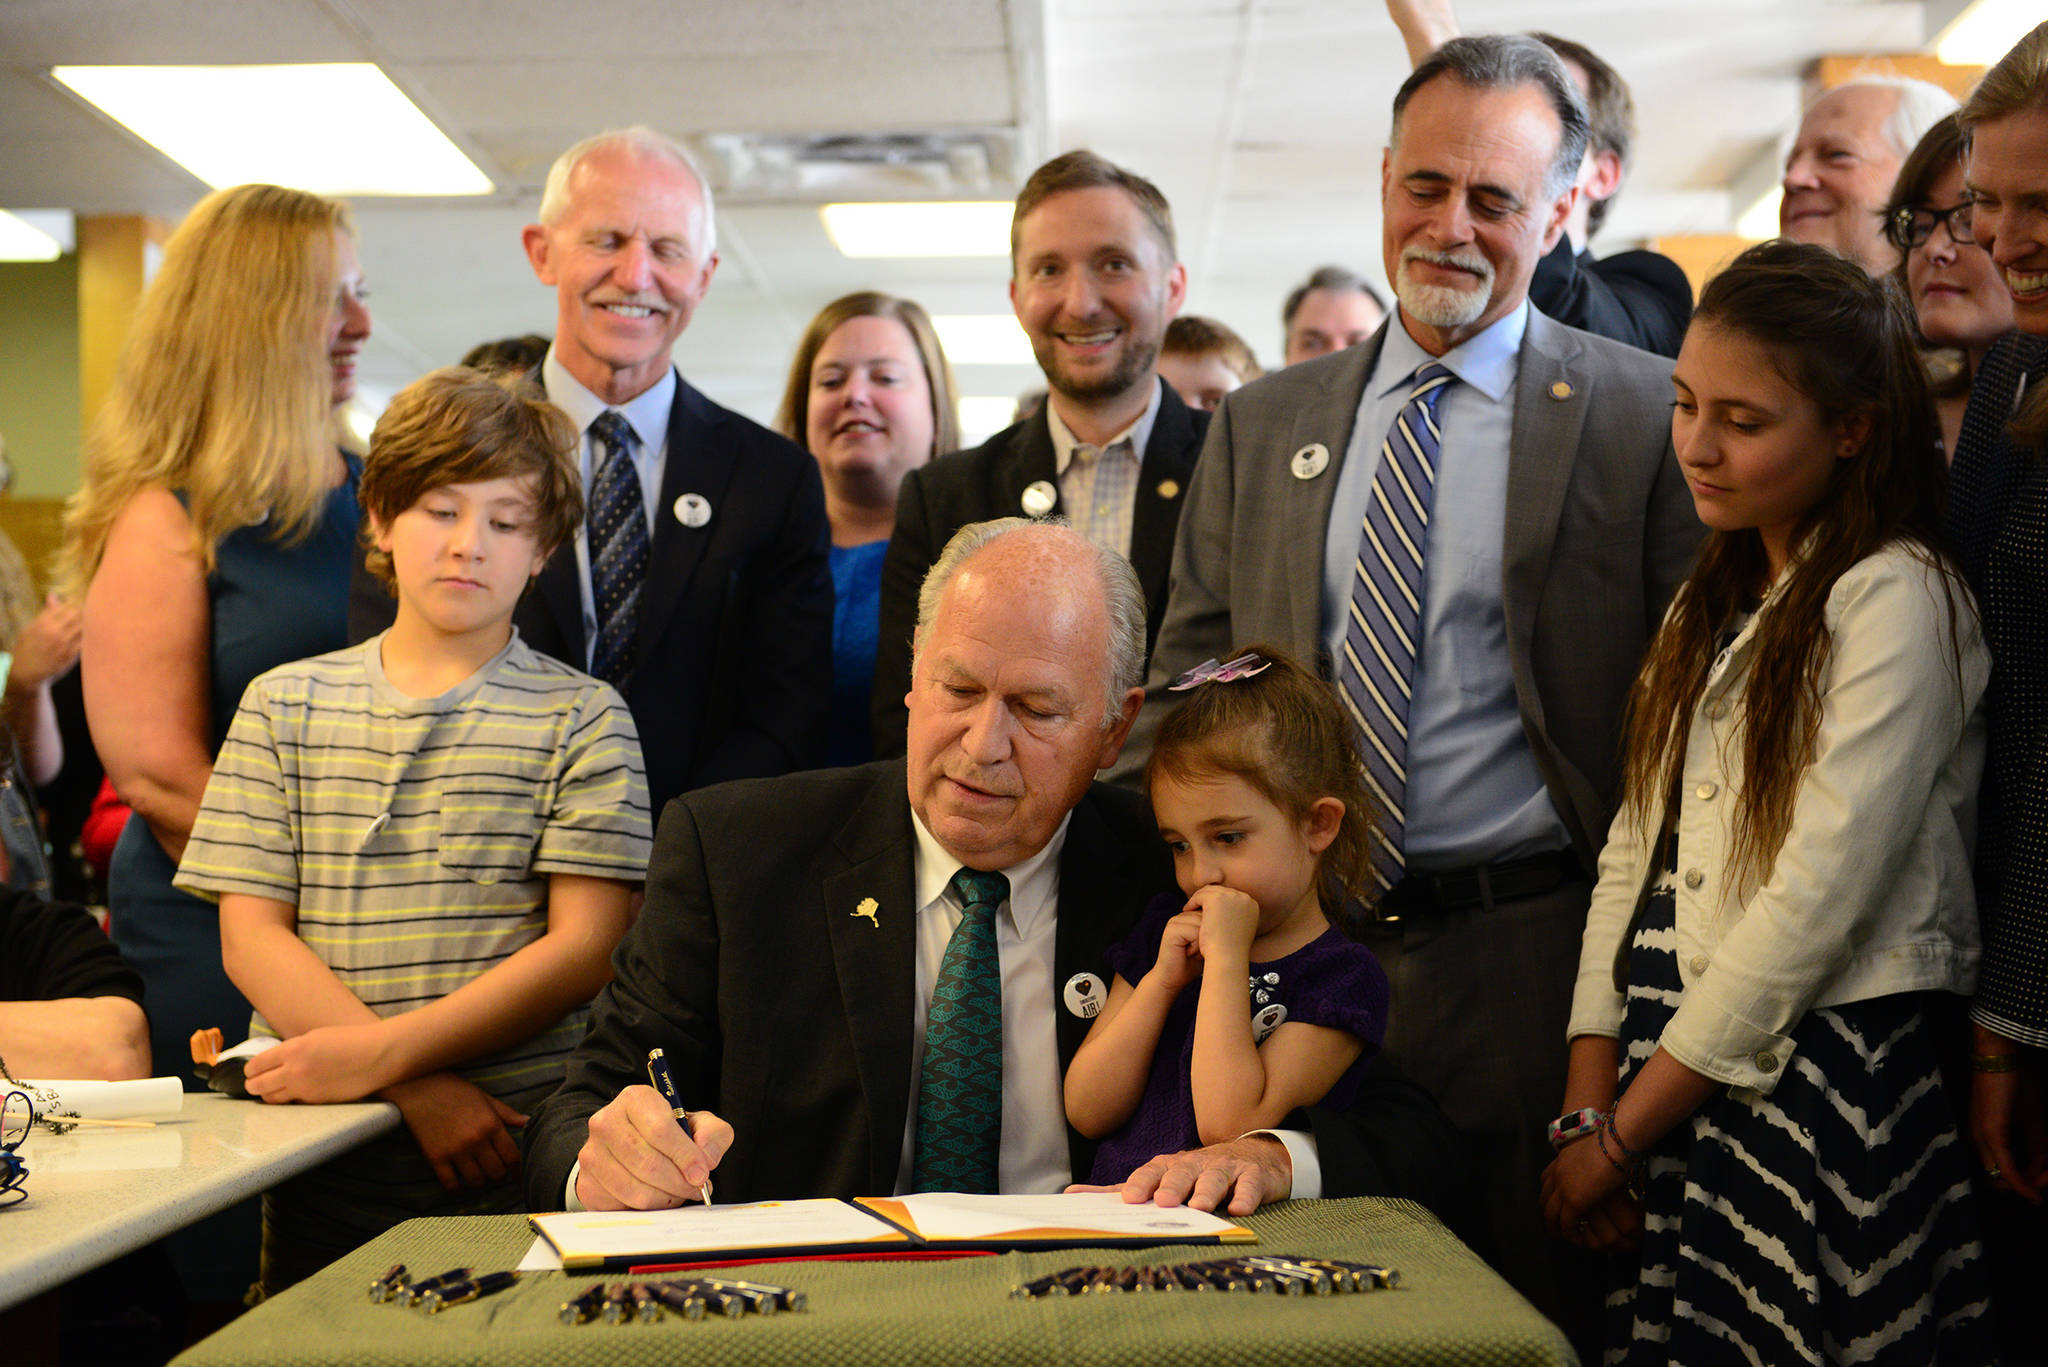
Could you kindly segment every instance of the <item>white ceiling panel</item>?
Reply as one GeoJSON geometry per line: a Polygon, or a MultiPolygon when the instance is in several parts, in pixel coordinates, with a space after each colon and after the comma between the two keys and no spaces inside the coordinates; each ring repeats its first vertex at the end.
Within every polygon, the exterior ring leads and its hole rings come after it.
{"type": "MultiPolygon", "coordinates": [[[[1190,309],[1223,318],[1274,359],[1279,298],[1313,266],[1336,260],[1379,279],[1378,167],[1391,101],[1408,61],[1377,0],[750,0],[595,0],[573,7],[545,0],[0,0],[0,204],[177,217],[204,191],[197,181],[47,81],[51,63],[376,60],[502,182],[484,201],[359,202],[377,328],[362,367],[366,386],[387,392],[486,338],[553,327],[552,296],[532,279],[517,242],[548,164],[568,142],[604,126],[641,121],[681,136],[1007,130],[1030,149],[1089,145],[1155,179],[1171,198],[1191,278],[1190,309]]],[[[1473,31],[1543,27],[1590,42],[1636,85],[1640,127],[1633,175],[1602,246],[1613,250],[1633,235],[1729,228],[1729,181],[1772,150],[1796,116],[1802,69],[1817,54],[1915,51],[1926,41],[1923,5],[1886,0],[1462,0],[1460,18],[1473,31]]],[[[779,395],[787,356],[811,311],[837,294],[872,286],[908,295],[945,314],[1005,311],[1005,260],[847,261],[827,243],[811,206],[777,201],[773,190],[721,202],[724,263],[676,358],[707,393],[767,420],[779,395]]],[[[975,367],[961,377],[969,393],[1014,393],[1032,382],[1032,369],[975,367]]],[[[988,193],[1006,199],[1017,185],[1001,177],[988,193]]]]}

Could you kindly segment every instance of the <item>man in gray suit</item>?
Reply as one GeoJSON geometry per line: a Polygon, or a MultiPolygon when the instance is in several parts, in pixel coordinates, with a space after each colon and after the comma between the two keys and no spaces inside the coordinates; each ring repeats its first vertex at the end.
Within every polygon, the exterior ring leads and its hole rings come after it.
{"type": "Polygon", "coordinates": [[[1146,705],[1122,771],[1142,763],[1177,673],[1262,639],[1303,655],[1340,686],[1373,747],[1391,841],[1382,853],[1384,919],[1368,938],[1395,984],[1387,1051],[1478,1142],[1498,1265],[1540,1308],[1564,1314],[1536,1204],[1546,1128],[1563,1095],[1566,1019],[1594,863],[1614,810],[1623,706],[1637,662],[1702,533],[1669,448],[1670,362],[1557,324],[1526,305],[1531,271],[1564,230],[1588,128],[1582,100],[1556,56],[1530,38],[1458,38],[1428,57],[1399,91],[1382,174],[1385,267],[1399,299],[1396,316],[1367,344],[1276,373],[1229,396],[1217,412],[1188,493],[1146,705]],[[1364,560],[1405,538],[1417,551],[1404,586],[1369,573],[1364,560]],[[1383,648],[1363,628],[1376,611],[1412,592],[1414,601],[1383,648]],[[1368,515],[1375,501],[1402,514],[1398,536],[1368,515]]]}

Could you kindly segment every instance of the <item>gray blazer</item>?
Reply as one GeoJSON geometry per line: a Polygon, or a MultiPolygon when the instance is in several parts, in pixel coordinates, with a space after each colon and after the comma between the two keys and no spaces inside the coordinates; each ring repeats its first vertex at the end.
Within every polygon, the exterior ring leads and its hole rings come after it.
{"type": "MultiPolygon", "coordinates": [[[[1669,444],[1670,360],[1561,325],[1532,309],[1520,354],[1503,533],[1503,598],[1513,680],[1524,731],[1546,785],[1590,874],[1618,794],[1622,712],[1638,662],[1703,533],[1669,444]]],[[[1228,658],[1234,646],[1262,641],[1288,649],[1332,677],[1319,623],[1324,551],[1335,490],[1364,389],[1378,356],[1384,331],[1357,347],[1274,373],[1230,395],[1214,416],[1187,495],[1173,559],[1168,603],[1149,672],[1147,703],[1114,776],[1128,780],[1141,768],[1160,718],[1174,703],[1165,682],[1207,658],[1228,658]],[[1315,442],[1328,449],[1329,465],[1317,478],[1297,479],[1290,470],[1291,456],[1315,442]]]]}

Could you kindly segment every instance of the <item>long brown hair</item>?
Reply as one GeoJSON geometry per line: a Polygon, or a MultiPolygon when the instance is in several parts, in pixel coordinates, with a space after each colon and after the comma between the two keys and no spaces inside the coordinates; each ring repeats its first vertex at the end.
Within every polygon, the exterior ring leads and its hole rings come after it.
{"type": "Polygon", "coordinates": [[[1676,797],[1692,715],[1706,686],[1718,638],[1767,586],[1772,598],[1756,624],[1755,661],[1740,699],[1739,771],[1730,867],[1740,887],[1761,883],[1786,835],[1801,777],[1811,761],[1820,718],[1820,688],[1831,650],[1823,613],[1834,583],[1852,566],[1896,539],[1942,572],[1954,621],[1966,590],[1937,540],[1945,476],[1935,411],[1914,345],[1913,322],[1889,286],[1825,248],[1779,240],[1751,248],[1706,286],[1691,327],[1722,329],[1762,346],[1778,372],[1833,424],[1865,416],[1869,434],[1855,457],[1835,461],[1822,497],[1793,530],[1793,557],[1774,586],[1763,541],[1755,529],[1710,533],[1651,646],[1631,692],[1627,720],[1626,803],[1648,832],[1676,797]]]}
{"type": "Polygon", "coordinates": [[[1160,726],[1144,775],[1147,792],[1163,777],[1180,780],[1220,774],[1239,778],[1292,820],[1305,820],[1317,799],[1333,796],[1345,805],[1336,836],[1316,860],[1320,908],[1329,922],[1355,939],[1359,929],[1354,907],[1371,899],[1371,853],[1378,817],[1367,788],[1356,730],[1334,690],[1279,648],[1256,644],[1238,648],[1231,656],[1257,655],[1269,665],[1253,677],[1198,684],[1160,726]]]}

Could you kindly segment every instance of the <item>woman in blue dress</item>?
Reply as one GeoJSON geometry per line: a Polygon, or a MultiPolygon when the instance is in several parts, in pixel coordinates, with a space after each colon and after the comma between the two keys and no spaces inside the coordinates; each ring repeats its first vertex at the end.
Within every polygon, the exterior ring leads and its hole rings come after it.
{"type": "Polygon", "coordinates": [[[248,682],[273,666],[345,645],[345,600],[358,523],[354,464],[336,446],[335,410],[353,394],[356,357],[371,329],[350,216],[342,203],[274,185],[247,185],[217,192],[198,204],[171,238],[124,345],[111,393],[85,436],[83,485],[67,506],[61,573],[67,595],[83,603],[82,683],[93,739],[118,794],[135,810],[114,853],[108,884],[112,933],[125,958],[144,976],[156,1072],[191,1077],[190,1034],[217,1025],[234,1041],[245,1035],[251,1011],[223,971],[215,908],[170,886],[223,735],[248,682]]]}
{"type": "Polygon", "coordinates": [[[833,702],[827,762],[837,765],[860,763],[872,757],[868,703],[876,659],[881,564],[894,523],[899,486],[907,472],[960,447],[953,376],[929,317],[919,304],[879,292],[862,291],[834,300],[811,321],[795,353],[777,426],[819,461],[832,533],[830,565],[835,588],[833,702]]]}

